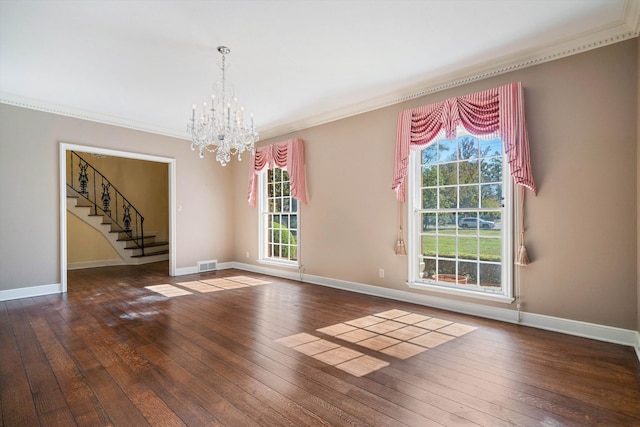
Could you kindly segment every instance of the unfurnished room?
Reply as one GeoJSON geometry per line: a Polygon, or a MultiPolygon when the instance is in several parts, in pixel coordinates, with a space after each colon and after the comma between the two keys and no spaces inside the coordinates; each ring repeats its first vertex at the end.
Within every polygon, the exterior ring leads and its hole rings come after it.
{"type": "Polygon", "coordinates": [[[0,0],[0,426],[640,426],[640,0],[0,0]]]}

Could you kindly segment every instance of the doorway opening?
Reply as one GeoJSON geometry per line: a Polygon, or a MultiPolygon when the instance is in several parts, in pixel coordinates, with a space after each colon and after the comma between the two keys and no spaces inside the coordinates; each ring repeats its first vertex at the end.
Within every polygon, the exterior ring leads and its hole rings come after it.
{"type": "Polygon", "coordinates": [[[69,241],[75,239],[69,236],[67,202],[67,185],[68,165],[70,152],[80,153],[84,156],[93,156],[94,158],[109,157],[127,160],[137,160],[165,164],[167,168],[166,174],[168,191],[166,207],[166,217],[168,221],[168,231],[166,225],[159,225],[168,241],[168,276],[175,276],[176,265],[175,256],[176,243],[175,230],[175,180],[175,159],[144,154],[65,143],[60,143],[59,157],[60,185],[60,224],[59,228],[60,236],[60,281],[63,292],[67,292],[68,247],[69,241]]]}

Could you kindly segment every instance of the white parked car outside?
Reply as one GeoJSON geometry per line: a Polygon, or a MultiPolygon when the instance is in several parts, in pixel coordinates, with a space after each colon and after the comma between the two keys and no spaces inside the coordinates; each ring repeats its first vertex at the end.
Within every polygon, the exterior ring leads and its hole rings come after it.
{"type": "Polygon", "coordinates": [[[480,228],[486,229],[490,229],[495,228],[495,222],[485,220],[476,218],[461,218],[458,224],[460,228],[478,228],[478,222],[480,228]]]}

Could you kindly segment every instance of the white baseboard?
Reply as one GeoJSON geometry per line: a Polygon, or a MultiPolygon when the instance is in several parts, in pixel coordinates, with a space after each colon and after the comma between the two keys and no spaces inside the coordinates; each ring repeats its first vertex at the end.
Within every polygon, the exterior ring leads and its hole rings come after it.
{"type": "Polygon", "coordinates": [[[24,298],[34,297],[52,294],[62,293],[62,284],[51,284],[49,285],[43,285],[30,287],[20,288],[5,290],[0,290],[0,301],[4,301],[17,299],[24,298]]]}
{"type": "Polygon", "coordinates": [[[176,267],[175,272],[175,276],[180,276],[192,274],[196,274],[198,273],[197,268],[197,266],[194,266],[190,267],[176,267]]]}
{"type": "MultiPolygon", "coordinates": [[[[196,265],[191,267],[181,267],[175,269],[175,276],[180,276],[194,274],[198,274],[198,269],[196,265]]],[[[217,270],[222,270],[227,269],[234,268],[234,262],[223,262],[217,264],[217,270]]]]}
{"type": "Polygon", "coordinates": [[[432,307],[465,314],[552,331],[618,344],[634,347],[640,362],[640,335],[637,331],[532,313],[521,312],[521,318],[519,322],[517,310],[489,306],[468,302],[398,290],[306,274],[302,274],[249,264],[234,262],[232,268],[294,280],[375,296],[432,307]]]}
{"type": "Polygon", "coordinates": [[[107,260],[87,261],[81,262],[67,263],[67,270],[76,270],[81,269],[101,267],[121,265],[126,265],[125,261],[121,259],[113,259],[111,260],[107,260]]]}

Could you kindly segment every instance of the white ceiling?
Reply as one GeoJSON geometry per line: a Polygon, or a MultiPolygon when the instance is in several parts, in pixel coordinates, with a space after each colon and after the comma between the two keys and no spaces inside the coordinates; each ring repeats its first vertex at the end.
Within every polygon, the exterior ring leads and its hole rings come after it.
{"type": "Polygon", "coordinates": [[[220,56],[215,47],[222,45],[230,46],[228,77],[234,84],[240,103],[255,114],[255,121],[263,139],[394,103],[467,81],[638,36],[640,0],[214,0],[208,1],[0,0],[0,102],[185,138],[192,104],[200,104],[210,96],[212,84],[220,78],[220,56]]]}

